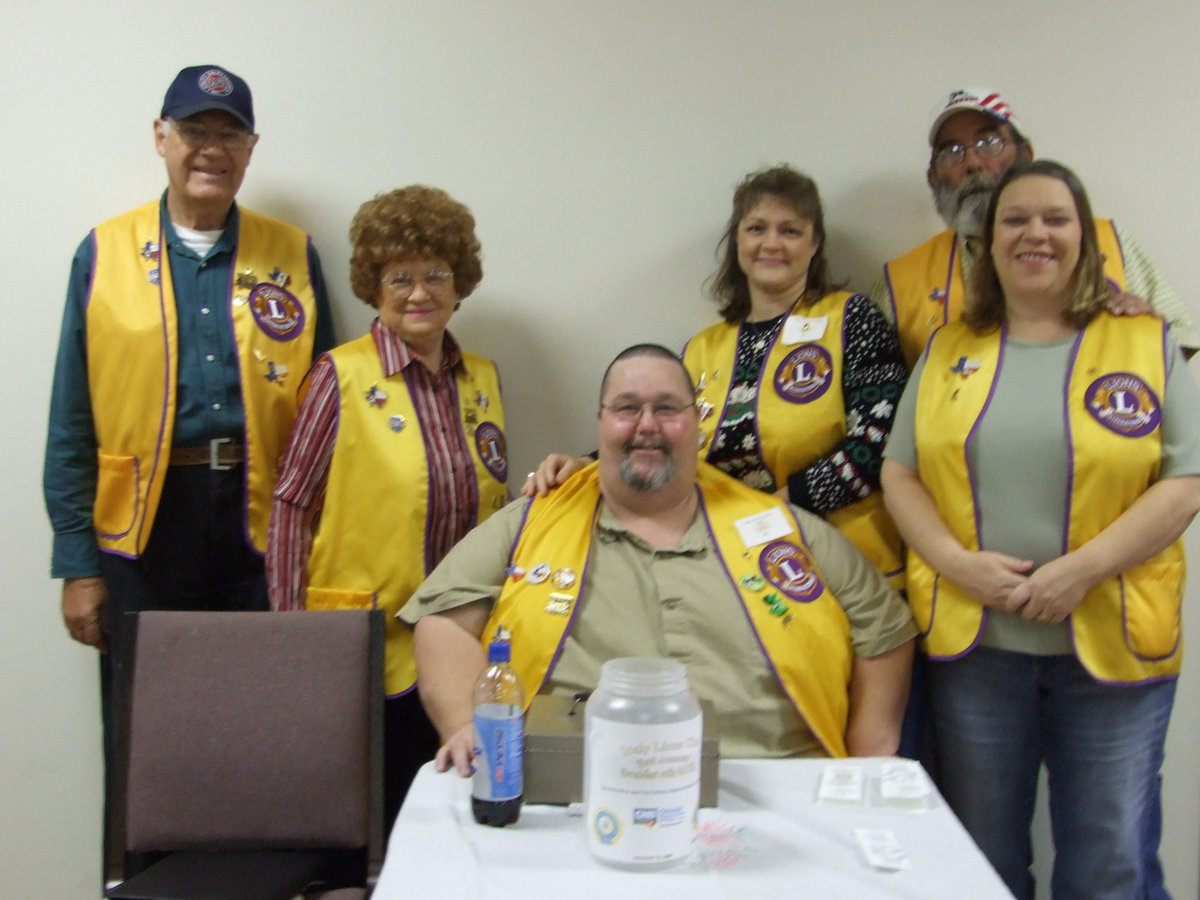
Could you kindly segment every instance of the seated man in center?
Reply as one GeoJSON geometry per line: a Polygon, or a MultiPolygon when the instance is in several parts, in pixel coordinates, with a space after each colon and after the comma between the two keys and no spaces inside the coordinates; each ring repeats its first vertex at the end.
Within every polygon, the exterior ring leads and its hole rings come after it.
{"type": "Polygon", "coordinates": [[[512,660],[530,698],[537,693],[571,694],[596,688],[604,661],[626,656],[666,656],[686,663],[692,691],[715,707],[724,757],[811,755],[892,756],[898,746],[916,629],[906,606],[878,571],[838,532],[813,515],[743,485],[697,459],[699,423],[690,377],[678,358],[663,346],[643,344],[624,350],[610,365],[602,381],[598,415],[599,459],[545,497],[512,503],[468,534],[438,566],[398,615],[414,626],[420,696],[443,742],[436,761],[440,772],[452,766],[464,776],[471,772],[472,687],[486,665],[485,645],[501,623],[512,632],[512,660]]]}

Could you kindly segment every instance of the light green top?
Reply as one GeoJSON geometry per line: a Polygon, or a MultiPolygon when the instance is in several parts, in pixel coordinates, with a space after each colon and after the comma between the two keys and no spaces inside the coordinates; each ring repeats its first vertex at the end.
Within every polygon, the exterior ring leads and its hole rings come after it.
{"type": "MultiPolygon", "coordinates": [[[[1062,555],[1062,531],[1067,509],[1068,449],[1062,398],[1074,338],[1048,343],[1032,343],[1008,338],[1005,343],[1003,363],[995,389],[968,450],[980,516],[981,547],[1027,559],[1039,566],[1062,555]]],[[[1200,400],[1193,380],[1177,349],[1172,345],[1162,406],[1162,478],[1200,473],[1200,400]]],[[[981,644],[995,648],[1041,655],[1073,653],[1068,622],[1052,625],[1026,621],[1017,613],[1006,613],[989,609],[981,644]]],[[[914,434],[916,394],[926,360],[922,353],[898,406],[885,456],[916,471],[919,461],[914,434]]]]}
{"type": "MultiPolygon", "coordinates": [[[[657,551],[626,529],[606,507],[601,509],[578,614],[543,692],[565,694],[596,689],[602,664],[609,659],[630,656],[667,656],[685,662],[693,691],[717,710],[722,755],[730,757],[824,755],[824,751],[780,687],[711,542],[702,515],[694,521],[678,547],[657,551]]],[[[856,656],[872,657],[900,646],[918,633],[905,604],[870,563],[838,532],[811,514],[794,508],[824,579],[847,613],[856,656]]],[[[518,499],[469,533],[434,571],[398,615],[411,624],[421,616],[477,601],[495,603],[505,579],[505,567],[528,501],[518,499]]]]}

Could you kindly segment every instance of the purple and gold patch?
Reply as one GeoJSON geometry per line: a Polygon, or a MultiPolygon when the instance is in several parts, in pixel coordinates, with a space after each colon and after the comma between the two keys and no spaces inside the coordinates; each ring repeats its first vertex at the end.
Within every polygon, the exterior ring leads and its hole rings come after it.
{"type": "Polygon", "coordinates": [[[1102,425],[1118,435],[1129,437],[1141,437],[1155,432],[1161,421],[1161,405],[1156,395],[1140,377],[1131,373],[1119,372],[1103,375],[1091,383],[1085,393],[1084,400],[1087,411],[1102,425]]]}
{"type": "Polygon", "coordinates": [[[506,483],[508,475],[508,464],[505,438],[498,426],[490,422],[484,422],[475,429],[475,439],[477,452],[490,474],[502,483],[506,483]]]}
{"type": "Polygon", "coordinates": [[[808,403],[820,398],[828,391],[833,379],[833,367],[831,355],[820,344],[804,344],[791,351],[778,366],[774,376],[775,391],[784,399],[793,403],[808,403]]]}
{"type": "Polygon", "coordinates": [[[810,602],[820,597],[824,590],[824,585],[817,573],[813,560],[805,548],[788,541],[775,541],[765,546],[760,554],[759,563],[763,576],[789,598],[799,602],[810,602]]]}
{"type": "Polygon", "coordinates": [[[249,306],[256,322],[261,330],[274,340],[283,341],[295,339],[303,330],[305,319],[303,307],[295,296],[280,286],[269,283],[260,283],[254,287],[249,296],[249,306]]]}

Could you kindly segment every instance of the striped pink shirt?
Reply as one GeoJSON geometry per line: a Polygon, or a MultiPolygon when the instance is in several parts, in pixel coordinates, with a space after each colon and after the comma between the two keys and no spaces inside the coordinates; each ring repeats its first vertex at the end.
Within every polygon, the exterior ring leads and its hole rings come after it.
{"type": "MultiPolygon", "coordinates": [[[[424,445],[429,475],[425,570],[427,574],[476,523],[478,495],[474,466],[462,427],[454,373],[463,364],[461,350],[449,331],[444,336],[442,368],[435,374],[422,365],[398,336],[377,319],[370,326],[385,378],[401,372],[413,401],[424,445]]],[[[269,528],[266,564],[270,602],[272,610],[303,609],[313,535],[319,527],[337,429],[340,400],[335,366],[328,354],[319,358],[308,375],[309,388],[292,430],[274,495],[274,504],[269,528]]]]}

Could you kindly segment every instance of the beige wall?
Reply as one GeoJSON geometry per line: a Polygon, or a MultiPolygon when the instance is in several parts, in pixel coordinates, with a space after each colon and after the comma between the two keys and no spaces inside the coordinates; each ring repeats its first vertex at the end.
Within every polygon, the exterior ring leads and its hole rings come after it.
{"type": "MultiPolygon", "coordinates": [[[[504,381],[514,473],[524,473],[549,448],[590,448],[595,391],[601,366],[622,346],[646,338],[677,346],[715,315],[701,293],[734,181],[751,168],[785,159],[811,172],[824,189],[834,274],[866,290],[882,263],[938,227],[923,179],[927,114],[939,93],[960,84],[1002,87],[1040,152],[1072,164],[1091,189],[1094,206],[1136,233],[1192,305],[1198,288],[1190,228],[1199,195],[1193,158],[1200,130],[1188,100],[1200,73],[1191,42],[1200,29],[1196,0],[1081,4],[946,2],[801,4],[790,0],[547,2],[316,2],[76,3],[46,0],[8,6],[0,39],[0,78],[6,110],[0,185],[5,330],[0,365],[5,415],[2,549],[7,595],[0,604],[1,657],[0,864],[6,896],[94,897],[100,830],[99,735],[94,654],[69,642],[57,618],[57,585],[46,578],[49,540],[39,489],[49,383],[70,254],[93,223],[157,195],[165,182],[149,129],[168,81],[181,65],[219,61],[247,78],[255,90],[262,136],[241,197],[246,204],[311,229],[324,260],[342,337],[360,333],[370,316],[346,288],[347,223],[358,204],[376,192],[418,180],[441,185],[475,209],[486,256],[484,282],[453,323],[465,345],[497,358],[504,381]]],[[[1168,746],[1165,849],[1170,884],[1178,896],[1196,896],[1200,779],[1196,768],[1198,675],[1194,658],[1185,671],[1168,746]]]]}

